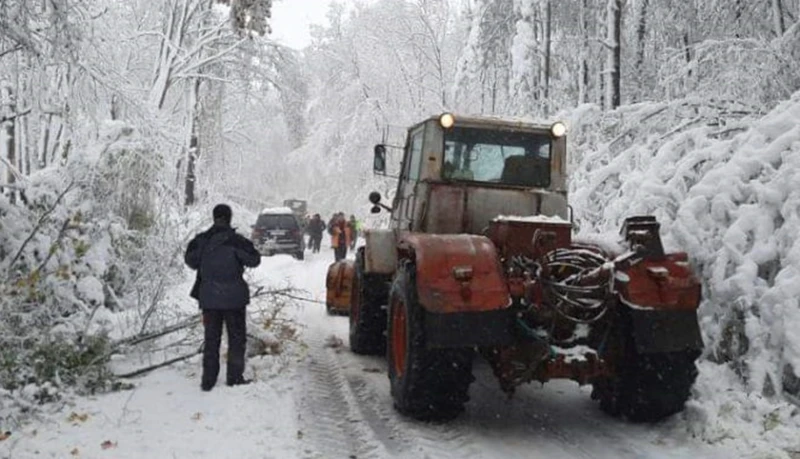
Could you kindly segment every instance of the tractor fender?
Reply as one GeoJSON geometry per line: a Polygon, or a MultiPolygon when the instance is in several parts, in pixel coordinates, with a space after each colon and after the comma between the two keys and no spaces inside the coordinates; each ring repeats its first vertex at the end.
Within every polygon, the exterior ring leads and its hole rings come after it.
{"type": "Polygon", "coordinates": [[[640,262],[616,272],[614,278],[614,286],[624,304],[634,309],[645,309],[679,311],[696,311],[701,301],[701,285],[691,270],[686,253],[674,253],[657,258],[646,258],[640,262]]]}
{"type": "Polygon", "coordinates": [[[368,274],[381,274],[390,275],[394,274],[397,264],[397,234],[394,230],[388,229],[369,229],[364,232],[365,243],[364,258],[364,272],[368,274]]]}
{"type": "Polygon", "coordinates": [[[487,237],[463,234],[453,235],[438,235],[410,233],[401,236],[397,246],[399,259],[411,259],[415,264],[415,277],[418,300],[425,310],[434,313],[454,313],[492,311],[507,308],[511,302],[509,291],[495,247],[487,237]]]}
{"type": "Polygon", "coordinates": [[[686,253],[672,253],[661,257],[646,259],[626,269],[618,271],[614,277],[614,287],[631,320],[632,331],[637,353],[658,353],[702,350],[703,346],[697,315],[697,311],[701,298],[701,285],[691,270],[686,253]]]}

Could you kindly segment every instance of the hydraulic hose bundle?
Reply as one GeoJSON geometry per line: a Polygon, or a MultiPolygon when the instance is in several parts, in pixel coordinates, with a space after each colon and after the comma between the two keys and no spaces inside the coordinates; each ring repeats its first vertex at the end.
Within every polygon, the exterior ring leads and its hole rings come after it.
{"type": "Polygon", "coordinates": [[[537,260],[522,256],[512,258],[513,266],[523,271],[525,277],[541,286],[543,304],[552,308],[562,317],[573,322],[586,324],[595,322],[604,316],[608,309],[607,297],[609,290],[608,285],[610,276],[606,275],[613,268],[613,263],[594,251],[583,249],[555,249],[537,260]]]}

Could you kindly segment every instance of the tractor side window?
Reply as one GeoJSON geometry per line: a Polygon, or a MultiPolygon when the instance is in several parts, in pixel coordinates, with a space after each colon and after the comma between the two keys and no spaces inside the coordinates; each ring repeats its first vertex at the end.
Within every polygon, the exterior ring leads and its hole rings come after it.
{"type": "Polygon", "coordinates": [[[420,170],[422,158],[422,152],[423,136],[424,130],[420,129],[410,137],[410,148],[406,176],[410,180],[418,180],[420,176],[420,170]]]}

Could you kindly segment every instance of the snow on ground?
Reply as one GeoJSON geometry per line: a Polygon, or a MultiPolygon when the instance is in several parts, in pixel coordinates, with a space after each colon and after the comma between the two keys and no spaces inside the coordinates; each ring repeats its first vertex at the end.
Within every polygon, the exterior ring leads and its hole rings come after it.
{"type": "MultiPolygon", "coordinates": [[[[134,379],[136,389],[87,398],[79,398],[44,416],[0,444],[0,458],[80,457],[87,458],[347,458],[606,458],[752,457],[764,451],[752,448],[736,450],[695,440],[680,415],[659,425],[636,425],[604,416],[589,396],[590,390],[565,381],[522,387],[511,401],[506,399],[486,364],[478,363],[466,413],[450,424],[428,424],[405,419],[393,411],[384,359],[353,355],[347,348],[347,318],[328,316],[322,304],[307,302],[294,312],[302,324],[305,344],[289,360],[286,369],[273,356],[248,360],[248,375],[257,381],[248,386],[231,388],[218,385],[210,394],[199,391],[199,358],[134,379]]],[[[324,275],[333,254],[326,250],[301,262],[284,255],[265,259],[253,276],[283,287],[288,280],[315,300],[324,299],[324,275]]],[[[170,301],[185,299],[186,285],[177,287],[170,301]]],[[[185,301],[178,308],[191,308],[193,303],[185,301]]]]}
{"type": "Polygon", "coordinates": [[[290,377],[263,380],[249,386],[232,388],[222,386],[209,393],[199,391],[199,362],[158,371],[136,382],[137,387],[132,390],[78,400],[21,432],[15,432],[0,448],[0,457],[17,458],[49,457],[56,458],[76,457],[89,458],[223,458],[230,457],[253,458],[274,458],[297,457],[290,377]]]}
{"type": "MultiPolygon", "coordinates": [[[[96,396],[75,399],[42,416],[34,423],[0,443],[0,458],[80,457],[85,458],[204,458],[277,458],[298,457],[301,444],[297,440],[294,361],[300,357],[295,351],[294,355],[257,357],[248,361],[247,376],[256,380],[252,385],[231,388],[224,385],[225,369],[223,362],[217,387],[209,393],[200,392],[200,357],[153,372],[143,377],[129,380],[136,385],[134,389],[96,396]]],[[[298,265],[288,256],[265,260],[265,268],[257,272],[256,277],[274,278],[274,283],[282,284],[288,268],[297,269],[298,265]]],[[[175,316],[181,316],[196,310],[196,305],[187,295],[192,282],[188,281],[174,289],[165,301],[175,306],[175,316]]],[[[150,362],[143,360],[116,362],[116,368],[137,367],[150,362]]],[[[127,318],[121,315],[122,325],[127,318]]]]}

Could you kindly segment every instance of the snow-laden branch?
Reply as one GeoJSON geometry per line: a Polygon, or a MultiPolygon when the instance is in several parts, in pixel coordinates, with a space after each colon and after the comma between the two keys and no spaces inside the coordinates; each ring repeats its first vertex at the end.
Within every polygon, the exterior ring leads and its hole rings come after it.
{"type": "Polygon", "coordinates": [[[0,156],[0,161],[15,178],[16,182],[21,182],[25,180],[24,175],[20,172],[16,166],[11,163],[8,159],[1,155],[0,156]]]}
{"type": "Polygon", "coordinates": [[[35,226],[31,232],[21,245],[13,257],[8,265],[8,272],[7,272],[9,279],[13,269],[14,265],[18,260],[27,246],[40,230],[49,217],[56,209],[61,201],[68,192],[72,190],[75,184],[74,182],[70,182],[64,190],[59,194],[51,207],[41,215],[35,226]]]}
{"type": "Polygon", "coordinates": [[[193,45],[192,49],[185,53],[175,62],[174,66],[179,69],[189,64],[193,58],[209,47],[213,46],[216,42],[220,41],[219,31],[220,33],[224,27],[224,23],[220,23],[208,32],[198,38],[197,42],[193,45]]]}
{"type": "Polygon", "coordinates": [[[188,63],[180,68],[180,66],[175,68],[175,75],[186,75],[197,71],[206,65],[214,62],[224,57],[234,51],[247,41],[247,39],[240,39],[230,46],[214,54],[193,63],[188,63]]]}

